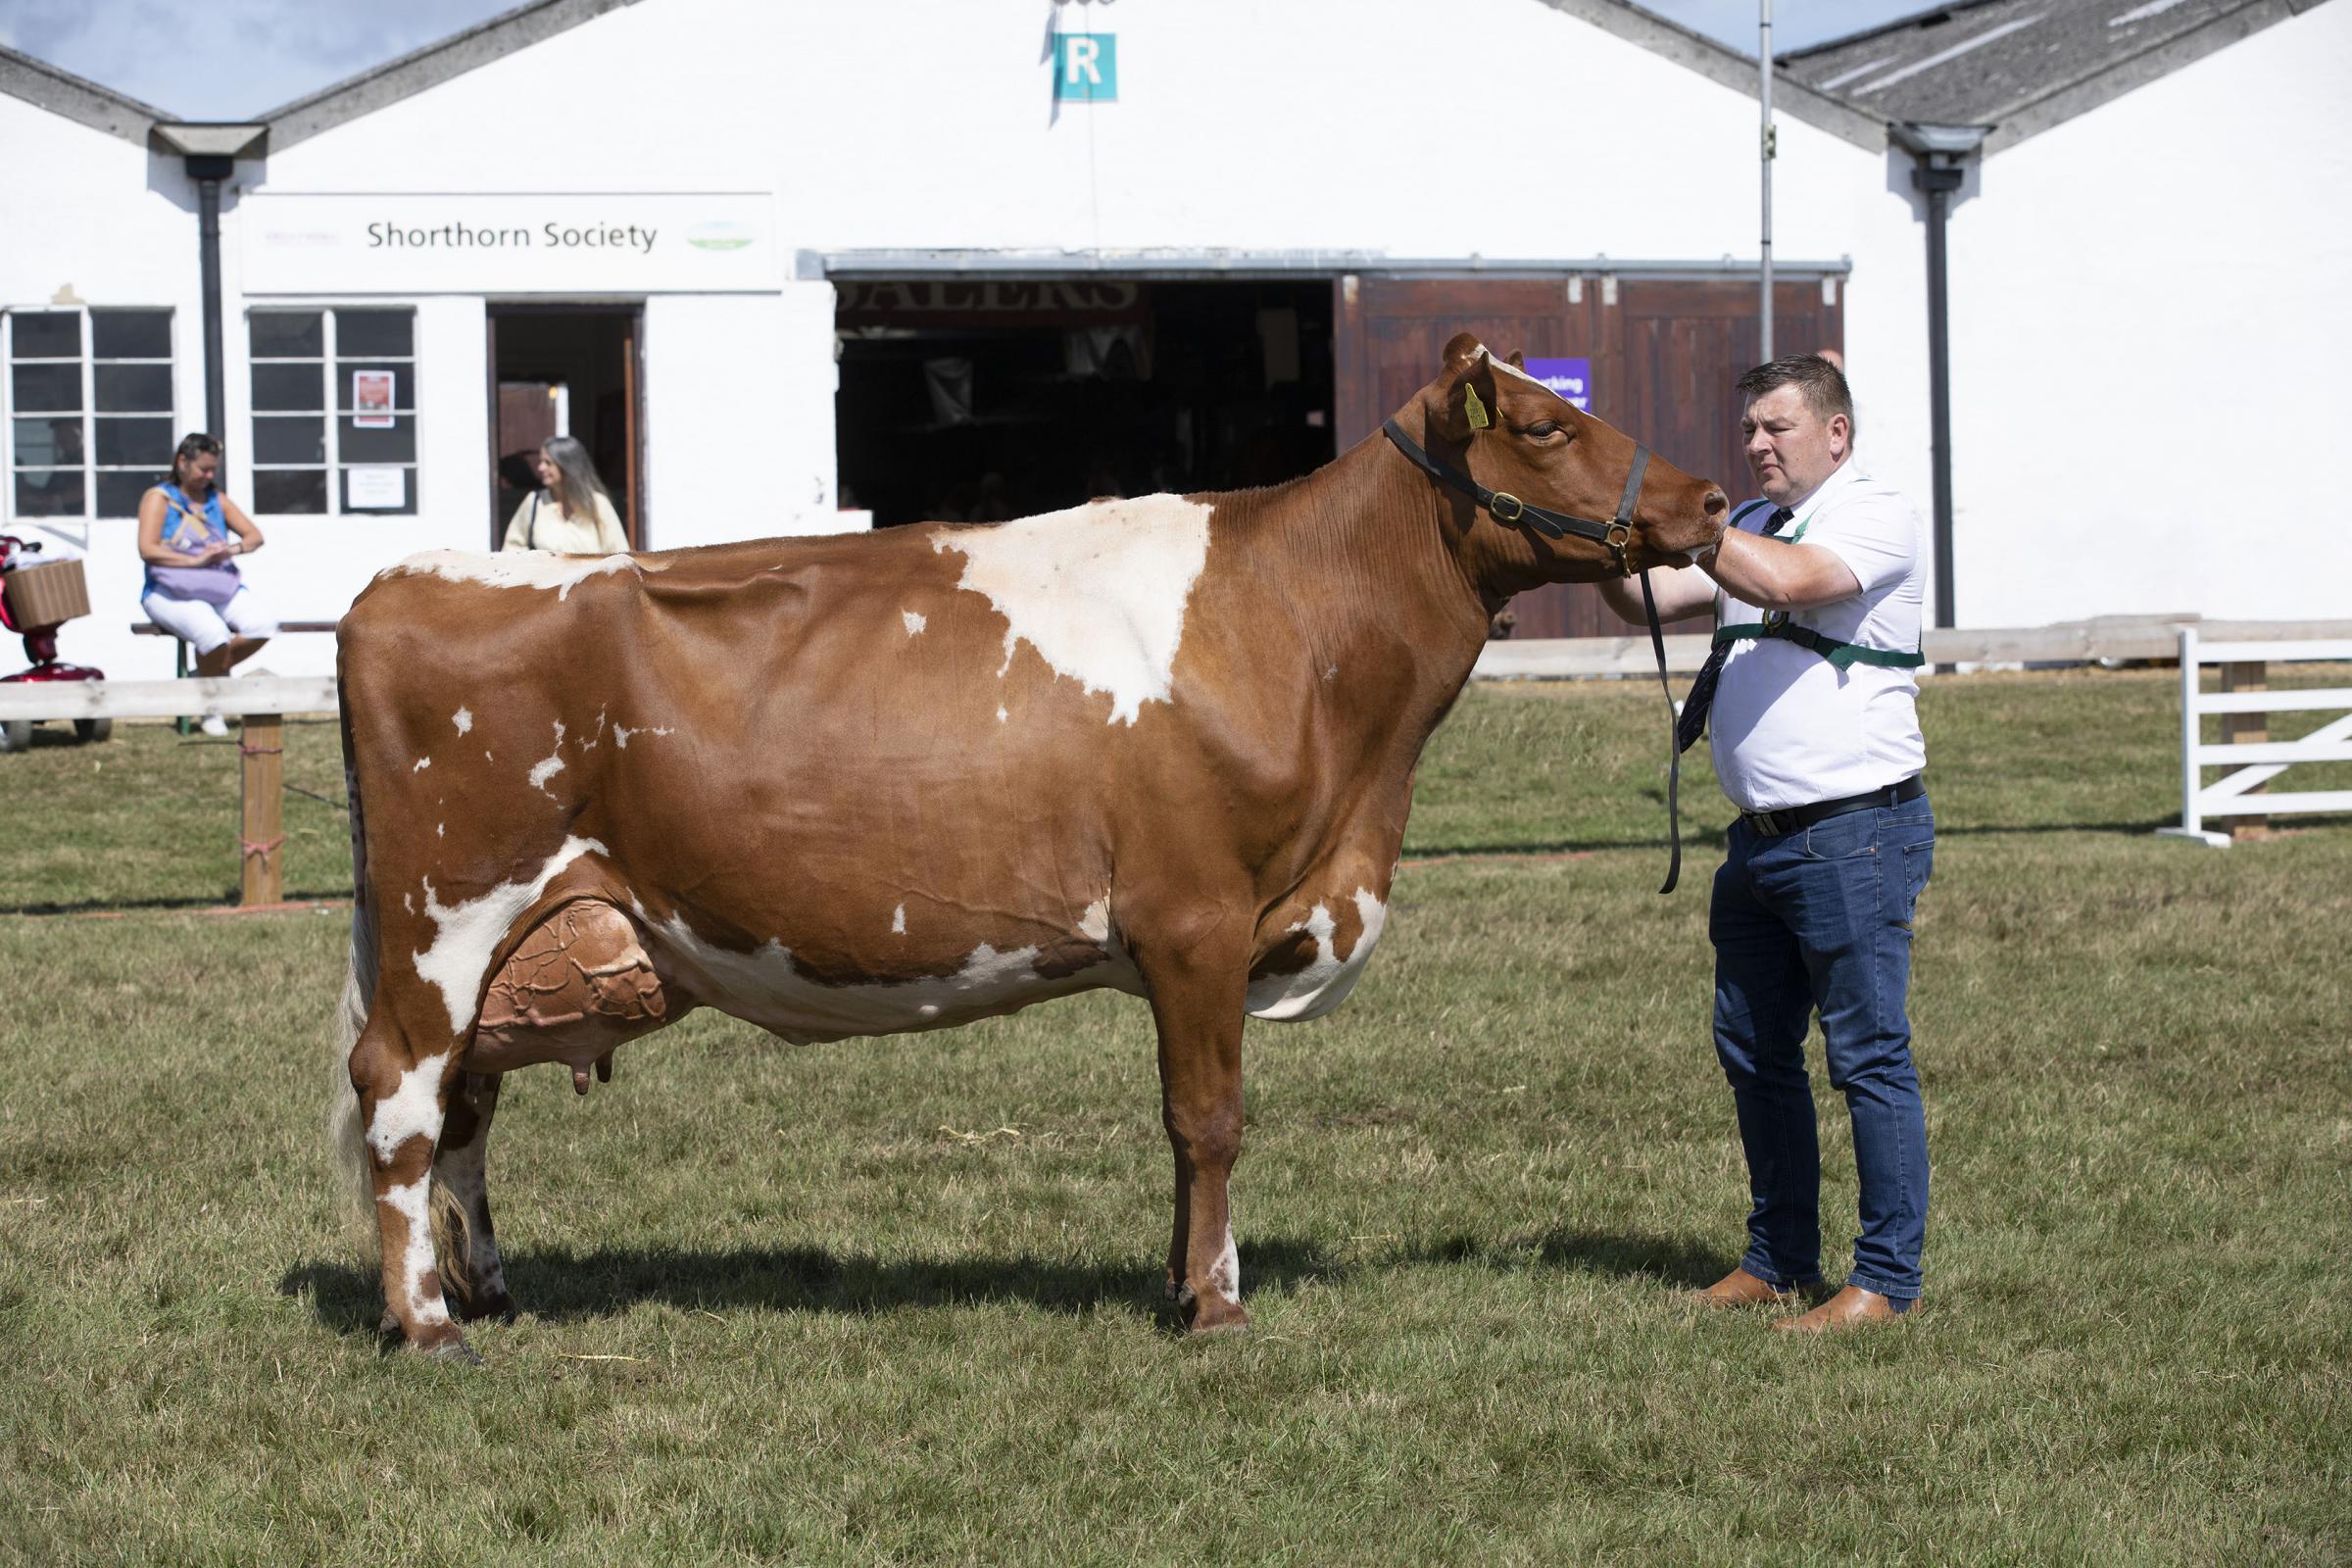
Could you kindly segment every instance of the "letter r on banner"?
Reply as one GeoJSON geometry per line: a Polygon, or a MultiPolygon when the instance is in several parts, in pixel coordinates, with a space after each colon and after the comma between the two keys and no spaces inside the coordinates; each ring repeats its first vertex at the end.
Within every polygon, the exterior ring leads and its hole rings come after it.
{"type": "Polygon", "coordinates": [[[1055,99],[1065,102],[1105,103],[1117,101],[1116,35],[1109,33],[1057,33],[1054,38],[1055,99]]]}

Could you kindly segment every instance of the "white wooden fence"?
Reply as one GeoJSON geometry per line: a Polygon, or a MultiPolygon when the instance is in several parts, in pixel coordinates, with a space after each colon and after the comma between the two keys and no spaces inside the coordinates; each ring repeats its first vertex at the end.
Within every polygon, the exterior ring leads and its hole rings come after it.
{"type": "Polygon", "coordinates": [[[2273,712],[2351,710],[2352,687],[2267,690],[2267,668],[2273,662],[2352,661],[2352,638],[2210,640],[2194,625],[2179,631],[2181,702],[2182,818],[2180,825],[2159,831],[2219,847],[2230,845],[2233,835],[2206,829],[2207,817],[2233,817],[2240,832],[2263,827],[2272,815],[2316,812],[2352,812],[2352,790],[2268,791],[2268,783],[2298,762],[2352,761],[2352,710],[2292,741],[2270,741],[2266,715],[2273,712]],[[2206,692],[2200,675],[2208,665],[2220,665],[2224,674],[2218,691],[2206,692]],[[2222,734],[2218,744],[2204,742],[2203,718],[2219,714],[2222,734]],[[2228,769],[2210,784],[2202,781],[2207,766],[2228,769]]]}

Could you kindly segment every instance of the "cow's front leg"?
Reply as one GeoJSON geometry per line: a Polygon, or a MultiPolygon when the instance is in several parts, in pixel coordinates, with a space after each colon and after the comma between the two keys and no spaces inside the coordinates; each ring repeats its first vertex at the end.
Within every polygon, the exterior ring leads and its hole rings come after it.
{"type": "Polygon", "coordinates": [[[361,1125],[370,1173],[381,1243],[381,1275],[386,1303],[385,1330],[398,1329],[409,1345],[429,1354],[477,1361],[448,1310],[438,1271],[430,1224],[430,1191],[433,1161],[457,1073],[455,1046],[419,1055],[377,1009],[352,1051],[350,1074],[361,1103],[361,1125]]]}
{"type": "Polygon", "coordinates": [[[1244,1113],[1241,1056],[1247,959],[1237,953],[1230,963],[1216,963],[1189,954],[1180,961],[1152,964],[1146,971],[1157,1027],[1164,1122],[1176,1165],[1174,1225],[1169,1263],[1169,1285],[1189,1327],[1196,1331],[1246,1327],[1249,1318],[1240,1301],[1240,1269],[1231,1228],[1228,1180],[1241,1147],[1244,1113]]]}
{"type": "Polygon", "coordinates": [[[463,1218],[464,1236],[448,1239],[457,1254],[445,1260],[441,1273],[444,1287],[454,1294],[456,1308],[467,1319],[515,1317],[517,1308],[508,1290],[486,1193],[486,1147],[502,1082],[500,1075],[459,1073],[432,1163],[433,1180],[453,1200],[463,1218]]]}

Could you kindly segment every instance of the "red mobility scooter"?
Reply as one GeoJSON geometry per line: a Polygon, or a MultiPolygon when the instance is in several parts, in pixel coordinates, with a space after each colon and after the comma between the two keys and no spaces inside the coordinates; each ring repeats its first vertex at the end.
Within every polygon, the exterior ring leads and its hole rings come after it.
{"type": "MultiPolygon", "coordinates": [[[[42,544],[0,533],[0,626],[22,636],[31,667],[0,678],[0,684],[103,680],[103,671],[58,660],[55,635],[64,621],[91,612],[80,560],[38,561],[42,544]]],[[[31,745],[35,719],[0,720],[0,753],[23,751],[31,745]]],[[[101,742],[111,737],[111,717],[73,719],[75,736],[81,742],[101,742]]]]}

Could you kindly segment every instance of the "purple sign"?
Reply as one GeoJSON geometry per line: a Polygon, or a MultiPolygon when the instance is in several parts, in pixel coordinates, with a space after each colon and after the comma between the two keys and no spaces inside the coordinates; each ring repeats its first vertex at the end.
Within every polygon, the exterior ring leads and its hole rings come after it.
{"type": "Polygon", "coordinates": [[[1528,358],[1523,365],[1527,373],[1581,411],[1589,411],[1591,388],[1591,360],[1581,358],[1528,358]]]}

